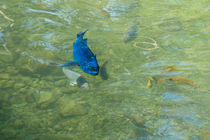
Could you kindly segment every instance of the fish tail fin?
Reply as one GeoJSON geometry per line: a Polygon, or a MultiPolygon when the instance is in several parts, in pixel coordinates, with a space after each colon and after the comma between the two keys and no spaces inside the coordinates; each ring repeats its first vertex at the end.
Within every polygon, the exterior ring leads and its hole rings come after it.
{"type": "Polygon", "coordinates": [[[87,28],[86,30],[82,32],[82,31],[77,34],[77,38],[81,38],[82,39],[84,35],[88,30],[87,28]]]}

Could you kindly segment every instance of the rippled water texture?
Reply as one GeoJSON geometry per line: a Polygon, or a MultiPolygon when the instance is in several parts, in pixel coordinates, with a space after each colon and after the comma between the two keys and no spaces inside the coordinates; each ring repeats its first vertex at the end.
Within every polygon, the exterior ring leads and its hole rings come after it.
{"type": "Polygon", "coordinates": [[[209,21],[209,0],[149,0],[54,0],[0,0],[0,139],[5,140],[80,140],[113,140],[117,139],[124,140],[144,140],[148,139],[165,140],[206,140],[210,138],[210,128],[209,117],[210,100],[209,91],[210,76],[209,21]],[[92,76],[85,73],[76,67],[68,68],[78,73],[89,83],[89,90],[80,88],[75,85],[69,84],[69,80],[60,67],[55,67],[51,64],[60,64],[73,59],[72,54],[73,45],[77,32],[88,30],[85,36],[92,51],[96,53],[99,64],[102,68],[100,76],[92,76]]]}

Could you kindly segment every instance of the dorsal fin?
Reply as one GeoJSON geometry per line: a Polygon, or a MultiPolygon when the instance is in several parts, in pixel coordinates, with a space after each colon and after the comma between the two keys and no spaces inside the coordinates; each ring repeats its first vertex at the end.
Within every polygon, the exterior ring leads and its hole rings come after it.
{"type": "Polygon", "coordinates": [[[84,32],[80,32],[77,34],[77,38],[81,38],[82,39],[84,35],[87,31],[86,29],[84,32]]]}

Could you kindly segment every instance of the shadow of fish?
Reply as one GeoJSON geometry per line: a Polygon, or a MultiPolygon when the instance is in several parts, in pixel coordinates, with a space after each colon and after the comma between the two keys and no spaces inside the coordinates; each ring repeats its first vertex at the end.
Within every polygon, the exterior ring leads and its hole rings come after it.
{"type": "Polygon", "coordinates": [[[77,35],[77,39],[76,40],[73,44],[73,55],[74,61],[69,61],[61,65],[57,65],[61,67],[75,66],[79,66],[84,72],[94,76],[99,74],[99,66],[96,57],[93,53],[89,48],[87,44],[87,38],[83,39],[83,37],[87,30],[86,31],[78,33],[77,35]]]}
{"type": "Polygon", "coordinates": [[[68,69],[64,68],[63,69],[62,68],[63,72],[69,80],[71,85],[76,85],[81,88],[88,90],[89,89],[89,85],[84,77],[83,77],[78,73],[68,69]]]}
{"type": "Polygon", "coordinates": [[[106,69],[106,66],[108,62],[109,61],[105,61],[101,67],[100,68],[100,76],[102,80],[108,80],[109,76],[106,69]]]}
{"type": "Polygon", "coordinates": [[[129,29],[127,33],[126,33],[123,41],[125,42],[123,43],[127,43],[135,39],[137,36],[138,26],[137,28],[138,23],[136,20],[131,27],[129,29]]]}

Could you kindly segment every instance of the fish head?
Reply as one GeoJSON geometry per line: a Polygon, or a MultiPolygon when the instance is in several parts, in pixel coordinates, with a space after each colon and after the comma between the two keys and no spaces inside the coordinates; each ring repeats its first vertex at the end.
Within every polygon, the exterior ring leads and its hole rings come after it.
{"type": "Polygon", "coordinates": [[[83,71],[91,75],[95,76],[99,74],[99,66],[95,57],[93,58],[95,59],[93,59],[84,65],[82,65],[80,66],[83,71]]]}

